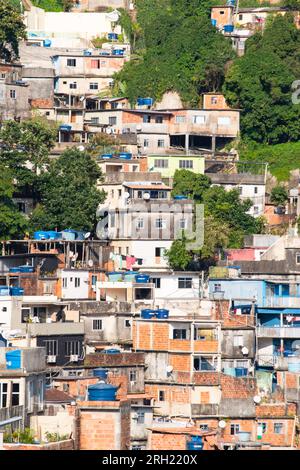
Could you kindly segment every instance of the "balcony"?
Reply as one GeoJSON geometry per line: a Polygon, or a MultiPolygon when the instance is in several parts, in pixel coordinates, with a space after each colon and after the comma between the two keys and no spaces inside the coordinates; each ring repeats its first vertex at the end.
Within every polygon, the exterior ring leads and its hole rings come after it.
{"type": "Polygon", "coordinates": [[[300,356],[296,355],[296,353],[292,356],[286,357],[275,355],[266,355],[258,353],[257,359],[258,361],[258,365],[264,367],[272,367],[277,370],[283,370],[287,371],[288,370],[292,372],[296,372],[297,367],[299,364],[299,372],[300,370],[300,356]]]}
{"type": "Polygon", "coordinates": [[[299,308],[300,310],[300,297],[292,296],[267,296],[264,301],[264,307],[277,308],[299,308]]]}
{"type": "Polygon", "coordinates": [[[42,336],[63,335],[84,335],[84,322],[54,322],[52,323],[32,323],[28,324],[28,331],[31,336],[42,336]]]}
{"type": "Polygon", "coordinates": [[[258,326],[257,329],[257,337],[260,338],[271,338],[296,339],[300,339],[300,327],[285,326],[281,327],[268,327],[258,326]]]}
{"type": "Polygon", "coordinates": [[[24,410],[24,406],[11,406],[13,407],[1,408],[0,411],[0,427],[3,426],[16,422],[21,421],[23,420],[24,410]]]}

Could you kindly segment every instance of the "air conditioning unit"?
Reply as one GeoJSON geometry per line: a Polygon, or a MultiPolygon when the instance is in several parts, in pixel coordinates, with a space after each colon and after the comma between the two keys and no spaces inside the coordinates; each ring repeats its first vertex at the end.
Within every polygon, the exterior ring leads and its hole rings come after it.
{"type": "Polygon", "coordinates": [[[54,355],[48,355],[47,358],[47,363],[56,363],[56,356],[54,355]]]}
{"type": "Polygon", "coordinates": [[[77,355],[71,355],[70,358],[70,362],[78,362],[79,358],[79,356],[77,355]]]}

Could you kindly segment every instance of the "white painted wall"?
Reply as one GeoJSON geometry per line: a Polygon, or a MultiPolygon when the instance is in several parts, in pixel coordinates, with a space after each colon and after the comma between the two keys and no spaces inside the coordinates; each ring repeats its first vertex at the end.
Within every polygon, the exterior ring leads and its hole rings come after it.
{"type": "Polygon", "coordinates": [[[63,270],[61,274],[62,279],[62,298],[67,299],[87,299],[89,291],[89,275],[88,271],[70,270],[63,270]],[[75,287],[75,279],[79,279],[80,285],[77,287],[75,287]],[[66,284],[63,283],[66,282],[66,284]]]}
{"type": "Polygon", "coordinates": [[[151,278],[160,278],[160,288],[155,288],[155,299],[195,299],[199,298],[199,276],[196,274],[185,274],[184,272],[180,274],[151,273],[151,278]],[[178,282],[179,278],[192,278],[192,288],[178,288],[178,282]]]}

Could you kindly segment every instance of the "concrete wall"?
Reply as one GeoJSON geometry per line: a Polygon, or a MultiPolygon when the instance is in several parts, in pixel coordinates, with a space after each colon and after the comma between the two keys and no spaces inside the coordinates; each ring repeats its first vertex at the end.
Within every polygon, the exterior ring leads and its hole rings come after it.
{"type": "Polygon", "coordinates": [[[255,329],[243,330],[244,329],[232,330],[222,330],[222,339],[221,346],[222,354],[227,358],[243,358],[247,359],[255,356],[255,329]],[[249,352],[247,356],[243,355],[241,350],[242,348],[234,345],[234,336],[242,336],[242,347],[247,347],[249,352]]]}
{"type": "Polygon", "coordinates": [[[131,321],[133,315],[124,315],[120,316],[114,315],[100,315],[90,316],[91,315],[84,317],[85,333],[85,339],[87,343],[100,342],[114,343],[125,342],[130,342],[131,338],[131,327],[127,327],[125,324],[126,321],[131,321]],[[102,330],[93,330],[93,320],[102,320],[102,330]]]}
{"type": "Polygon", "coordinates": [[[181,170],[180,165],[182,166],[184,161],[192,162],[192,168],[189,166],[188,170],[192,171],[198,174],[204,174],[204,157],[198,156],[171,156],[149,155],[147,161],[148,159],[148,169],[154,168],[154,171],[160,171],[162,178],[169,178],[173,177],[176,170],[181,170]],[[167,161],[167,168],[161,166],[160,160],[167,161]]]}
{"type": "Polygon", "coordinates": [[[89,271],[73,270],[62,270],[61,274],[62,280],[62,298],[67,299],[89,299],[89,271]],[[74,283],[80,283],[78,287],[74,283]]]}

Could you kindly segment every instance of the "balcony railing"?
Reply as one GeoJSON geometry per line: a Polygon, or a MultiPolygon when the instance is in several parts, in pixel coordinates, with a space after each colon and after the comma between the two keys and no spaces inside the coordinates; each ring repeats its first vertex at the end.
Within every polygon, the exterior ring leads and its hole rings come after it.
{"type": "Polygon", "coordinates": [[[257,327],[257,337],[264,338],[283,338],[300,339],[300,327],[287,326],[279,327],[266,327],[261,326],[257,327]]]}
{"type": "Polygon", "coordinates": [[[8,424],[19,421],[22,421],[23,417],[24,410],[24,406],[19,405],[21,406],[15,406],[3,408],[0,408],[0,427],[5,425],[8,424]]]}
{"type": "Polygon", "coordinates": [[[285,308],[299,308],[300,310],[300,297],[286,296],[267,296],[264,302],[264,307],[285,308]]]}

